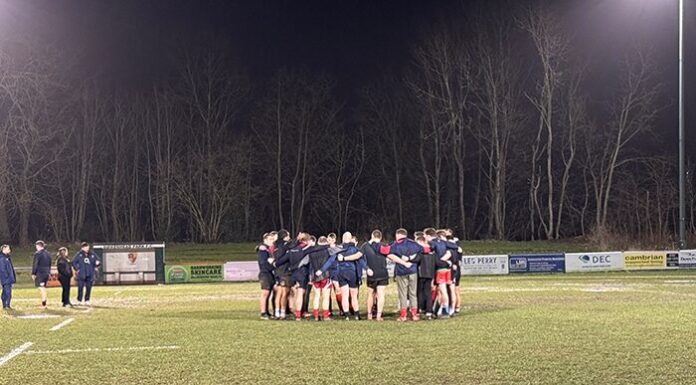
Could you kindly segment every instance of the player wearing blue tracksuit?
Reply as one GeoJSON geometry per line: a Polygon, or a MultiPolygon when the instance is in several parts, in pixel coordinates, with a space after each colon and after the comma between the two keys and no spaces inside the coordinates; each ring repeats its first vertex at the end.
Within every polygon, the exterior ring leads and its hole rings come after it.
{"type": "Polygon", "coordinates": [[[72,261],[72,266],[77,272],[76,276],[78,285],[78,303],[82,304],[83,298],[88,306],[89,304],[91,296],[91,292],[99,262],[95,253],[90,250],[90,246],[87,242],[81,244],[81,250],[76,253],[72,261]]]}
{"type": "Polygon", "coordinates": [[[16,276],[12,262],[9,255],[11,251],[9,245],[2,245],[0,252],[0,284],[2,287],[2,292],[1,297],[3,309],[7,310],[11,309],[12,287],[15,282],[16,284],[16,276]]]}

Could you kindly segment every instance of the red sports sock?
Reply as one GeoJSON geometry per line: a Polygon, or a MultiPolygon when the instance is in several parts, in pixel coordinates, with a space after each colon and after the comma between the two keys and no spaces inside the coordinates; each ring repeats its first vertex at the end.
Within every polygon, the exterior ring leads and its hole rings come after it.
{"type": "Polygon", "coordinates": [[[301,311],[295,311],[295,315],[297,319],[302,318],[302,314],[301,311]]]}
{"type": "Polygon", "coordinates": [[[403,308],[401,309],[400,310],[400,318],[406,318],[407,314],[407,309],[403,308]]]}
{"type": "Polygon", "coordinates": [[[330,317],[330,314],[328,310],[324,310],[323,313],[323,318],[326,319],[330,317]]]}
{"type": "Polygon", "coordinates": [[[313,312],[313,317],[314,319],[318,319],[319,315],[319,311],[318,309],[314,309],[313,312]]]}
{"type": "Polygon", "coordinates": [[[411,313],[412,317],[413,317],[417,316],[418,312],[417,308],[411,308],[411,313]]]}

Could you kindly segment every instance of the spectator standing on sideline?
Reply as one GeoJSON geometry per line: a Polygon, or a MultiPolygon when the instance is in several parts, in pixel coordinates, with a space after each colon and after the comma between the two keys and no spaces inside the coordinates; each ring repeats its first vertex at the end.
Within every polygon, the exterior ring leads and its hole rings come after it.
{"type": "Polygon", "coordinates": [[[5,244],[0,247],[0,286],[2,286],[2,292],[1,297],[3,310],[11,310],[12,287],[15,282],[16,284],[16,276],[12,262],[10,258],[11,249],[9,245],[5,244]]]}
{"type": "Polygon", "coordinates": [[[78,294],[77,299],[79,305],[83,305],[90,306],[91,292],[94,281],[96,271],[99,265],[99,262],[95,254],[91,251],[89,243],[83,242],[81,245],[81,250],[73,257],[72,266],[77,271],[78,294]]]}
{"type": "Polygon", "coordinates": [[[41,298],[41,305],[44,310],[47,306],[47,288],[46,286],[50,275],[51,265],[52,263],[50,254],[45,249],[45,243],[39,239],[35,244],[36,252],[34,255],[32,270],[32,278],[36,286],[39,290],[41,298]]]}
{"type": "Polygon", "coordinates": [[[57,266],[58,278],[62,288],[62,294],[61,299],[63,307],[72,307],[70,300],[70,292],[71,280],[73,276],[71,261],[68,256],[68,249],[62,246],[58,251],[56,263],[57,266]]]}

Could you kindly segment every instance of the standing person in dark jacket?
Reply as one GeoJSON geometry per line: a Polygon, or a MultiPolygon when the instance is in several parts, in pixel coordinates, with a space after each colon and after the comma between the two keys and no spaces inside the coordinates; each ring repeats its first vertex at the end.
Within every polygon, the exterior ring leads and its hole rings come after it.
{"type": "Polygon", "coordinates": [[[438,318],[449,318],[449,299],[448,286],[452,284],[451,275],[451,262],[452,252],[448,248],[445,242],[439,239],[437,232],[434,228],[429,228],[425,230],[425,237],[429,244],[431,251],[435,253],[436,259],[436,269],[434,282],[437,289],[436,295],[438,308],[437,313],[438,318]]]}
{"type": "Polygon", "coordinates": [[[2,292],[1,297],[3,310],[11,310],[12,287],[15,282],[16,284],[16,276],[12,262],[10,258],[11,249],[10,246],[5,244],[0,247],[0,286],[2,286],[2,292]]]}
{"type": "Polygon", "coordinates": [[[68,249],[64,247],[60,247],[56,256],[56,262],[58,278],[62,288],[62,294],[61,299],[63,307],[72,307],[70,300],[70,292],[71,280],[73,276],[71,261],[68,256],[68,249]]]}
{"type": "Polygon", "coordinates": [[[418,308],[421,313],[425,313],[425,317],[428,319],[432,319],[432,310],[433,306],[432,291],[433,281],[435,277],[436,259],[435,253],[431,250],[425,236],[420,236],[416,238],[416,242],[424,249],[419,253],[414,262],[418,263],[418,282],[417,286],[418,308]]]}
{"type": "Polygon", "coordinates": [[[275,244],[274,259],[274,273],[276,286],[275,307],[275,319],[285,319],[288,302],[288,298],[290,282],[290,274],[287,268],[287,264],[279,264],[278,261],[282,259],[289,250],[293,248],[296,244],[292,242],[288,230],[280,230],[278,233],[278,239],[275,244]]]}
{"type": "Polygon", "coordinates": [[[273,260],[272,251],[274,244],[273,240],[274,235],[270,233],[266,233],[263,237],[263,242],[257,249],[257,257],[259,268],[259,274],[258,276],[261,287],[260,308],[261,319],[265,320],[269,320],[268,305],[268,299],[275,283],[275,279],[273,275],[273,270],[274,268],[272,264],[273,260]]]}
{"type": "Polygon", "coordinates": [[[373,230],[370,241],[362,245],[361,252],[364,254],[367,266],[367,285],[368,289],[367,302],[367,320],[373,320],[373,305],[376,301],[377,308],[374,316],[377,321],[382,321],[382,316],[385,299],[385,290],[389,281],[385,255],[380,254],[382,235],[381,230],[373,230]]]}
{"type": "Polygon", "coordinates": [[[51,265],[52,263],[50,254],[45,249],[45,243],[40,240],[35,243],[36,252],[34,255],[32,270],[32,278],[35,283],[35,285],[39,290],[41,298],[41,304],[44,309],[47,307],[47,290],[46,286],[50,275],[51,265]]]}
{"type": "Polygon", "coordinates": [[[82,305],[90,306],[91,292],[95,277],[96,270],[100,264],[95,254],[90,249],[90,244],[84,241],[81,245],[81,250],[73,257],[72,266],[77,271],[78,294],[77,299],[79,304],[82,305]]]}
{"type": "Polygon", "coordinates": [[[450,260],[451,264],[451,270],[452,280],[450,285],[448,285],[450,302],[449,311],[450,316],[454,315],[458,306],[457,303],[457,299],[459,291],[459,284],[461,275],[460,272],[460,266],[461,254],[459,251],[459,247],[452,239],[451,230],[442,229],[437,232],[439,238],[450,252],[452,256],[450,260]]]}
{"type": "Polygon", "coordinates": [[[327,321],[331,320],[329,307],[331,299],[331,282],[329,276],[328,270],[335,260],[335,255],[332,256],[329,251],[329,243],[326,236],[320,236],[317,242],[318,246],[326,246],[326,248],[316,250],[309,254],[310,272],[310,278],[313,283],[312,288],[314,293],[313,302],[313,317],[316,321],[320,321],[319,312],[319,306],[321,301],[322,309],[322,320],[327,321]]]}
{"type": "Polygon", "coordinates": [[[445,233],[448,246],[452,253],[452,264],[453,268],[452,279],[454,287],[454,298],[452,307],[455,314],[460,313],[461,303],[461,290],[460,286],[461,272],[461,268],[462,250],[459,243],[460,243],[459,239],[455,237],[451,229],[445,229],[445,233]]]}

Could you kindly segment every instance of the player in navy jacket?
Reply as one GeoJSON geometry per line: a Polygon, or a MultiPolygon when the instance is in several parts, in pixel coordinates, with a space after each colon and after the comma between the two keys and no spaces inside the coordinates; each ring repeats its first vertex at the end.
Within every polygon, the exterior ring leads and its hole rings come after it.
{"type": "MultiPolygon", "coordinates": [[[[345,250],[337,256],[338,264],[338,281],[341,293],[341,307],[346,319],[349,319],[351,304],[353,309],[356,321],[360,319],[358,295],[358,290],[361,279],[358,275],[358,265],[363,266],[357,262],[363,257],[355,244],[353,235],[349,232],[345,232],[342,237],[342,248],[345,250]]],[[[362,274],[362,269],[360,269],[360,277],[362,274]]]]}
{"type": "Polygon", "coordinates": [[[422,247],[413,241],[407,238],[408,234],[407,230],[402,228],[397,230],[395,235],[396,241],[390,244],[388,258],[396,263],[395,270],[395,277],[399,299],[400,316],[398,321],[407,321],[407,309],[410,305],[411,318],[415,321],[419,320],[417,308],[417,266],[410,261],[416,258],[418,253],[422,251],[422,247]]]}
{"type": "Polygon", "coordinates": [[[51,256],[45,249],[45,243],[39,240],[35,244],[36,252],[34,256],[32,268],[32,278],[34,281],[36,286],[39,290],[41,298],[42,307],[46,309],[47,303],[47,295],[46,286],[50,276],[51,264],[51,256]]]}
{"type": "Polygon", "coordinates": [[[331,266],[335,265],[336,257],[336,253],[341,252],[338,248],[329,248],[329,242],[327,237],[323,236],[318,238],[317,246],[327,246],[324,248],[318,248],[309,254],[309,269],[313,286],[314,295],[313,308],[313,318],[319,321],[319,305],[321,299],[322,309],[322,319],[326,321],[330,321],[331,284],[329,273],[331,266]]]}
{"type": "Polygon", "coordinates": [[[76,253],[72,261],[72,265],[77,274],[78,292],[77,300],[80,305],[90,305],[91,293],[92,287],[95,279],[96,273],[100,263],[95,253],[91,251],[89,243],[83,242],[81,245],[81,250],[76,253]],[[83,304],[83,297],[85,302],[83,304]]]}
{"type": "Polygon", "coordinates": [[[2,304],[4,310],[11,310],[12,287],[15,282],[16,284],[16,274],[10,257],[11,249],[9,245],[2,245],[0,249],[0,286],[2,286],[2,292],[1,296],[2,304]]]}
{"type": "Polygon", "coordinates": [[[257,257],[259,268],[259,274],[258,276],[261,287],[260,306],[260,319],[269,320],[268,305],[268,300],[275,283],[275,279],[273,275],[273,257],[271,251],[274,245],[273,236],[270,232],[263,235],[263,243],[257,247],[257,257]]]}
{"type": "Polygon", "coordinates": [[[424,231],[425,237],[436,256],[436,265],[435,284],[437,288],[437,297],[438,317],[449,318],[450,298],[448,291],[448,286],[452,284],[451,273],[451,262],[452,252],[448,247],[445,241],[439,239],[437,231],[433,228],[429,228],[424,231]]]}
{"type": "Polygon", "coordinates": [[[293,292],[295,320],[299,321],[302,317],[302,313],[303,303],[305,299],[305,291],[307,290],[309,281],[309,254],[317,250],[328,249],[328,245],[316,246],[316,238],[307,234],[303,234],[300,240],[300,244],[295,248],[286,253],[288,261],[288,270],[292,276],[290,281],[293,292]]]}
{"type": "Polygon", "coordinates": [[[278,233],[278,239],[275,244],[274,257],[275,260],[274,265],[274,273],[276,284],[275,299],[274,303],[275,309],[275,319],[285,319],[285,312],[287,308],[289,298],[290,275],[287,269],[287,262],[279,263],[279,261],[284,261],[283,258],[288,251],[297,245],[297,243],[291,240],[288,230],[280,230],[278,233]]]}

